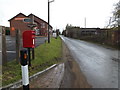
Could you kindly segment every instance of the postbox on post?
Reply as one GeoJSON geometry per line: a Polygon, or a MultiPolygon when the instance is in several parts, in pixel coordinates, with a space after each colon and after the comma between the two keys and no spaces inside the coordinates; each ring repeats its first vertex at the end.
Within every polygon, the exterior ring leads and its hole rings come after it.
{"type": "Polygon", "coordinates": [[[27,31],[23,32],[23,46],[24,48],[28,48],[28,54],[29,66],[31,66],[31,58],[30,49],[35,47],[35,31],[29,30],[25,30],[27,31]]]}
{"type": "Polygon", "coordinates": [[[23,32],[23,47],[26,48],[34,48],[35,46],[35,31],[29,30],[25,30],[27,31],[23,32]]]}

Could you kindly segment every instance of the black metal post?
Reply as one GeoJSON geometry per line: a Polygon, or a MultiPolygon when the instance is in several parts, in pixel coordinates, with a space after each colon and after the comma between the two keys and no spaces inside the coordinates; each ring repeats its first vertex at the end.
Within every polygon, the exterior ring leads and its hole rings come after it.
{"type": "Polygon", "coordinates": [[[48,0],[48,43],[50,43],[50,30],[49,32],[50,26],[50,3],[54,2],[54,0],[50,1],[48,0]]]}
{"type": "Polygon", "coordinates": [[[35,55],[34,48],[32,48],[32,59],[35,59],[35,55]]]}
{"type": "Polygon", "coordinates": [[[48,1],[48,43],[50,43],[50,35],[49,28],[49,24],[50,18],[49,20],[50,14],[49,15],[50,11],[50,4],[49,0],[48,1]]]}
{"type": "Polygon", "coordinates": [[[31,66],[31,57],[30,48],[28,48],[28,58],[29,64],[27,65],[31,66]]]}

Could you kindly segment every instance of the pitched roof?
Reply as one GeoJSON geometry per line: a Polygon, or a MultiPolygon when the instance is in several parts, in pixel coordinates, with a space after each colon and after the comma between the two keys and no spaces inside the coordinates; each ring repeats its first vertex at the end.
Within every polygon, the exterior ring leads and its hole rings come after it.
{"type": "Polygon", "coordinates": [[[28,17],[22,13],[20,13],[18,14],[12,18],[7,21],[10,21],[20,15],[22,15],[26,17],[28,17]]]}
{"type": "MultiPolygon", "coordinates": [[[[22,13],[20,13],[18,14],[12,18],[7,21],[9,21],[13,20],[15,18],[20,15],[22,15],[26,17],[28,17],[32,15],[35,17],[48,24],[49,23],[45,21],[37,16],[33,14],[32,13],[27,16],[22,13]]],[[[51,25],[49,26],[52,28],[53,28],[51,25]]]]}
{"type": "Polygon", "coordinates": [[[101,29],[99,28],[79,28],[82,29],[101,29]]]}

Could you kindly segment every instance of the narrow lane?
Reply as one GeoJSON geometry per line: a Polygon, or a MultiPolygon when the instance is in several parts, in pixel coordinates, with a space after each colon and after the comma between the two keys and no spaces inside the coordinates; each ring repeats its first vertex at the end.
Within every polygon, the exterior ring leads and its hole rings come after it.
{"type": "Polygon", "coordinates": [[[116,50],[114,50],[102,47],[102,46],[97,45],[83,41],[74,39],[68,38],[61,36],[61,37],[63,40],[67,45],[70,50],[70,51],[75,59],[79,65],[82,71],[85,75],[88,81],[88,83],[92,85],[94,89],[95,88],[118,88],[118,59],[119,61],[118,56],[118,51],[116,50]]]}

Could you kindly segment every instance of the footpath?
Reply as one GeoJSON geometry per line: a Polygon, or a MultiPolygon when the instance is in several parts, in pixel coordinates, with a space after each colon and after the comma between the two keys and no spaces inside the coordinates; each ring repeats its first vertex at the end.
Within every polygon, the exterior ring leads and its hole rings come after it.
{"type": "MultiPolygon", "coordinates": [[[[32,76],[30,80],[30,89],[37,88],[37,89],[42,88],[58,88],[56,89],[65,88],[92,88],[92,86],[88,84],[88,83],[84,75],[81,71],[80,68],[76,62],[73,58],[68,48],[65,44],[66,43],[62,42],[62,59],[61,63],[57,64],[58,65],[53,65],[53,67],[49,69],[47,69],[41,72],[39,72],[35,75],[32,76]]],[[[16,88],[20,88],[20,90],[22,90],[21,84],[22,86],[22,82],[21,80],[15,84],[10,85],[4,88],[7,88],[5,89],[16,88]]]]}
{"type": "Polygon", "coordinates": [[[62,42],[62,50],[63,48],[62,52],[63,54],[62,58],[64,61],[64,62],[60,64],[46,72],[42,74],[38,77],[32,81],[30,83],[30,88],[91,88],[91,85],[89,85],[84,75],[81,71],[78,65],[75,61],[71,55],[69,50],[65,44],[66,43],[62,42]]]}
{"type": "Polygon", "coordinates": [[[61,81],[63,77],[64,73],[64,64],[60,64],[50,70],[47,70],[49,71],[42,73],[44,74],[38,75],[40,76],[30,82],[30,88],[60,88],[61,81]]]}

